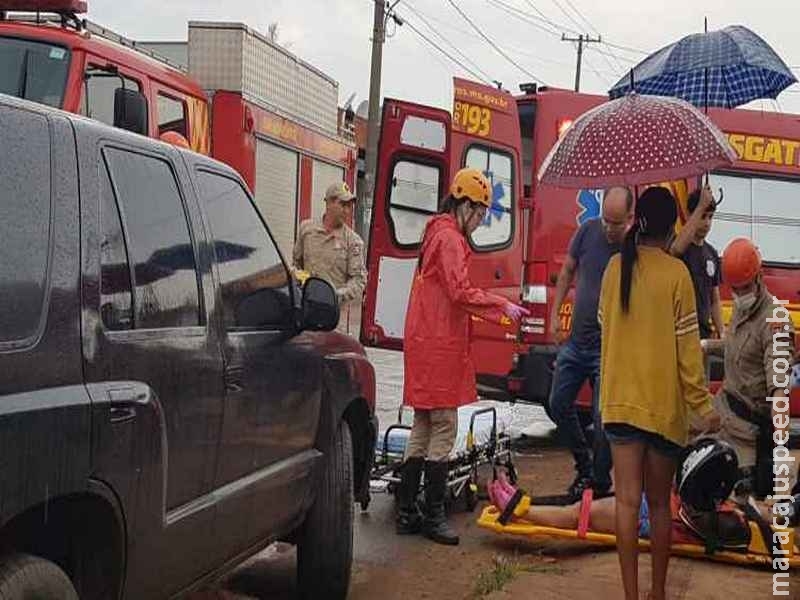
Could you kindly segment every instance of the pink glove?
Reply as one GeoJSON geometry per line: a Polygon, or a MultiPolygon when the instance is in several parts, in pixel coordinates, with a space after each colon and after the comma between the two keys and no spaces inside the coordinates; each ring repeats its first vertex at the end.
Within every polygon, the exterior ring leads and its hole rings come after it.
{"type": "Polygon", "coordinates": [[[523,307],[518,305],[511,302],[507,302],[503,308],[503,311],[506,316],[513,321],[519,322],[523,316],[527,316],[530,315],[530,311],[523,307]]]}

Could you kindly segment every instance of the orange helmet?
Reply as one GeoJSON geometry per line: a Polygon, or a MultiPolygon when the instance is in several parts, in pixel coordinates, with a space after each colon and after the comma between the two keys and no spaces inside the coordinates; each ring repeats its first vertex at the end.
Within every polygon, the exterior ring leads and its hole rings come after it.
{"type": "Polygon", "coordinates": [[[174,131],[167,131],[160,135],[160,140],[166,143],[171,144],[175,146],[187,149],[191,149],[190,145],[187,139],[182,135],[174,131]]]}
{"type": "Polygon", "coordinates": [[[488,208],[491,204],[490,187],[489,182],[485,175],[478,170],[473,168],[465,168],[458,171],[454,177],[450,189],[450,193],[454,198],[459,199],[466,198],[475,203],[482,204],[488,208]]]}
{"type": "Polygon", "coordinates": [[[722,279],[732,287],[743,287],[754,281],[761,270],[761,257],[757,248],[749,239],[741,237],[731,241],[724,250],[722,260],[722,279]]]}

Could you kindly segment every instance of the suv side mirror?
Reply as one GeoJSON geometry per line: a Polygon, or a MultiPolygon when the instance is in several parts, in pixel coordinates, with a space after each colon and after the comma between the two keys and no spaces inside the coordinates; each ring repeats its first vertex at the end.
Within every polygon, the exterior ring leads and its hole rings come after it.
{"type": "Polygon", "coordinates": [[[301,321],[302,329],[314,331],[332,331],[337,327],[340,316],[338,301],[334,288],[325,280],[310,276],[303,285],[301,321]]]}
{"type": "Polygon", "coordinates": [[[148,130],[147,126],[148,114],[147,102],[145,97],[140,91],[122,88],[116,88],[114,98],[114,126],[126,130],[143,135],[147,135],[148,130]]]}

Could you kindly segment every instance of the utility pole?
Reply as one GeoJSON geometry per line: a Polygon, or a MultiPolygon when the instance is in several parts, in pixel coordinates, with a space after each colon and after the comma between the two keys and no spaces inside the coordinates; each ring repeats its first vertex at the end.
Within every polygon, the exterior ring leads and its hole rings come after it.
{"type": "Polygon", "coordinates": [[[378,153],[378,142],[381,117],[380,109],[381,87],[382,50],[386,35],[386,25],[389,18],[393,18],[398,25],[402,25],[402,20],[391,12],[400,0],[394,0],[391,4],[385,0],[374,0],[374,22],[373,26],[371,68],[369,98],[368,126],[365,173],[365,190],[358,207],[357,226],[359,232],[367,241],[370,217],[373,204],[378,153]]]}
{"type": "Polygon", "coordinates": [[[562,41],[576,42],[578,43],[577,52],[577,61],[575,83],[575,90],[577,93],[580,89],[581,63],[582,63],[583,45],[590,43],[599,43],[602,41],[600,35],[596,38],[591,38],[591,36],[581,34],[576,38],[572,37],[568,37],[564,34],[562,34],[562,41]]]}

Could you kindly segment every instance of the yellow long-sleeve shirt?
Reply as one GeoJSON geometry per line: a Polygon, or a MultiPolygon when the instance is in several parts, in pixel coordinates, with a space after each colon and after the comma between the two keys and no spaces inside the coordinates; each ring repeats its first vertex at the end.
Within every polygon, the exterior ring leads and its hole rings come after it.
{"type": "Polygon", "coordinates": [[[600,407],[604,424],[623,423],[657,434],[681,446],[687,443],[690,408],[702,417],[712,410],[711,397],[706,385],[698,328],[694,289],[688,271],[682,262],[658,248],[640,246],[633,273],[629,310],[627,314],[622,312],[620,285],[621,264],[620,255],[612,257],[603,277],[598,315],[602,331],[600,393],[600,407]]]}

